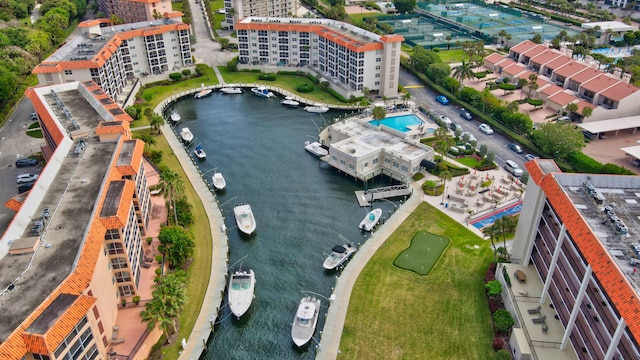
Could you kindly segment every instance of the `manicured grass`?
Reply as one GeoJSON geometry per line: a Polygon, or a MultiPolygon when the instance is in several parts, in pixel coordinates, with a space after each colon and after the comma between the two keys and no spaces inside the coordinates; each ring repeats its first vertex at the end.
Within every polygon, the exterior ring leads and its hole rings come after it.
{"type": "Polygon", "coordinates": [[[438,52],[438,55],[444,63],[450,64],[451,63],[458,63],[462,62],[462,60],[466,58],[464,51],[460,49],[456,49],[446,50],[441,49],[441,50],[442,51],[438,52]]]}
{"type": "MultiPolygon", "coordinates": [[[[153,149],[162,151],[163,155],[161,165],[167,166],[184,180],[184,194],[193,207],[192,211],[195,219],[195,224],[191,230],[194,236],[195,248],[192,262],[188,270],[187,302],[181,315],[178,323],[180,327],[174,342],[161,350],[163,359],[177,359],[181,350],[180,339],[188,338],[192,331],[196,320],[203,303],[207,288],[206,284],[211,275],[212,239],[209,223],[203,206],[191,183],[187,179],[186,175],[180,163],[168,144],[164,136],[155,135],[156,145],[152,146],[153,149]]],[[[135,134],[149,134],[149,130],[135,132],[135,134]]]]}
{"type": "Polygon", "coordinates": [[[258,79],[259,73],[245,72],[229,72],[226,66],[219,66],[218,69],[221,73],[226,83],[259,83],[271,86],[276,86],[289,91],[303,97],[319,103],[323,103],[345,105],[344,103],[340,102],[328,93],[319,89],[310,79],[305,76],[287,75],[278,74],[276,81],[266,81],[258,79]],[[307,93],[300,93],[295,89],[301,84],[310,84],[314,86],[314,91],[307,93]]]}
{"type": "Polygon", "coordinates": [[[174,11],[178,11],[182,12],[183,10],[183,2],[179,1],[175,1],[171,3],[172,9],[174,11]]]}
{"type": "Polygon", "coordinates": [[[427,275],[440,257],[442,253],[450,243],[449,239],[423,231],[421,231],[414,235],[411,241],[410,246],[399,254],[394,261],[394,265],[406,270],[412,271],[420,275],[427,275]]]}
{"type": "Polygon", "coordinates": [[[456,158],[456,161],[467,166],[467,167],[474,168],[478,165],[479,165],[479,161],[474,157],[458,157],[460,158],[456,158]]]}
{"type": "Polygon", "coordinates": [[[364,21],[365,18],[378,17],[388,16],[386,14],[379,12],[374,12],[372,13],[366,13],[358,14],[360,13],[351,14],[348,16],[352,19],[352,23],[356,23],[364,21]]]}
{"type": "Polygon", "coordinates": [[[490,244],[427,203],[422,203],[390,237],[367,264],[358,279],[353,289],[341,341],[339,359],[493,359],[495,354],[492,348],[493,332],[491,318],[483,284],[484,274],[492,258],[490,244]],[[393,261],[401,251],[408,247],[412,237],[417,231],[426,231],[451,239],[451,243],[429,275],[423,276],[395,267],[393,261]]]}

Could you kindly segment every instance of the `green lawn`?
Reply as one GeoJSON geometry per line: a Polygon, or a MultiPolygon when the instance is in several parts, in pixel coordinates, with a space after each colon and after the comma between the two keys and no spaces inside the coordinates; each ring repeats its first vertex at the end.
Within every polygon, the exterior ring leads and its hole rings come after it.
{"type": "Polygon", "coordinates": [[[479,161],[474,157],[458,157],[460,158],[456,158],[456,161],[467,166],[467,167],[474,168],[478,165],[479,165],[479,161]]]}
{"type": "Polygon", "coordinates": [[[441,49],[441,50],[442,51],[438,52],[438,55],[444,63],[450,64],[453,63],[458,63],[462,62],[462,60],[466,58],[466,54],[465,56],[463,49],[459,49],[445,50],[441,49]]]}
{"type": "MultiPolygon", "coordinates": [[[[181,350],[180,339],[188,338],[192,331],[196,320],[203,303],[208,281],[211,275],[212,239],[209,223],[203,205],[193,187],[187,178],[181,165],[168,144],[164,136],[153,136],[157,142],[153,149],[163,151],[162,164],[167,166],[184,180],[184,193],[193,207],[193,212],[195,220],[195,226],[190,230],[194,233],[195,249],[192,262],[188,270],[187,302],[185,306],[186,311],[182,312],[178,323],[180,328],[175,340],[171,345],[161,349],[161,357],[165,359],[177,359],[181,350]]],[[[133,134],[148,134],[150,130],[144,130],[133,134]]]]}
{"type": "Polygon", "coordinates": [[[436,263],[451,241],[444,237],[435,235],[425,231],[420,231],[414,235],[411,241],[410,246],[399,254],[394,261],[394,265],[404,269],[412,271],[420,275],[427,275],[436,263]]]}
{"type": "Polygon", "coordinates": [[[367,264],[358,279],[353,289],[341,341],[339,359],[492,359],[496,356],[492,348],[493,333],[491,316],[487,303],[483,282],[485,272],[492,258],[490,244],[427,203],[422,203],[390,237],[367,264]],[[423,276],[395,267],[392,263],[398,254],[408,247],[413,235],[419,231],[426,231],[452,239],[451,243],[429,275],[423,276]]]}

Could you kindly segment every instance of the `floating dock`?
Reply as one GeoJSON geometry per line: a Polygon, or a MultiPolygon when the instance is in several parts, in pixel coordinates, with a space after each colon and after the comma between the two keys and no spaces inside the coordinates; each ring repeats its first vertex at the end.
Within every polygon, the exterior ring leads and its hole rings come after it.
{"type": "Polygon", "coordinates": [[[396,185],[390,186],[377,188],[364,191],[360,190],[355,192],[356,198],[358,202],[361,207],[366,207],[370,206],[372,202],[376,200],[395,197],[406,196],[411,194],[411,189],[406,185],[396,185]]]}

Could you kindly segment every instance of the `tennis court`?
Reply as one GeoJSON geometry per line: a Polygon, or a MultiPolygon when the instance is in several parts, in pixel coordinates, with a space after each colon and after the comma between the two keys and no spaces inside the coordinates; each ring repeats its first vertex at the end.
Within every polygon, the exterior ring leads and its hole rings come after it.
{"type": "Polygon", "coordinates": [[[569,36],[576,36],[578,32],[568,27],[549,23],[544,16],[529,12],[525,12],[502,5],[486,4],[479,2],[468,2],[462,3],[456,2],[435,4],[424,2],[418,2],[420,14],[400,15],[380,18],[379,21],[393,26],[395,32],[403,35],[410,45],[415,46],[446,48],[448,44],[454,46],[456,42],[483,40],[487,43],[492,42],[503,29],[510,35],[512,43],[517,43],[531,38],[536,34],[540,34],[543,40],[551,40],[561,31],[566,31],[569,36]]]}

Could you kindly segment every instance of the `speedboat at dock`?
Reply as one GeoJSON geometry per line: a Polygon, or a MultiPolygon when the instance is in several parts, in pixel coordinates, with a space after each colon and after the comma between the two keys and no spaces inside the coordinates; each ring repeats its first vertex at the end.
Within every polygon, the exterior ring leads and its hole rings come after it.
{"type": "Polygon", "coordinates": [[[256,228],[256,222],[250,206],[251,205],[245,204],[241,204],[234,207],[234,213],[238,229],[245,234],[249,235],[253,234],[256,228]]]}
{"type": "Polygon", "coordinates": [[[315,105],[311,106],[307,106],[303,109],[306,111],[312,113],[325,113],[330,110],[329,109],[328,107],[320,105],[315,105]]]}
{"type": "Polygon", "coordinates": [[[382,214],[382,210],[380,208],[376,208],[376,209],[371,210],[365,217],[359,225],[359,229],[366,231],[371,231],[375,226],[378,222],[382,214]]]}
{"type": "Polygon", "coordinates": [[[222,190],[225,189],[226,185],[226,182],[222,174],[218,172],[216,172],[212,177],[213,186],[218,190],[222,190]]]}
{"type": "Polygon", "coordinates": [[[240,269],[231,274],[228,287],[228,301],[230,310],[238,319],[247,312],[250,307],[254,297],[255,281],[255,275],[252,269],[244,270],[240,269]]]}
{"type": "Polygon", "coordinates": [[[313,336],[317,323],[321,304],[321,300],[309,296],[301,299],[292,326],[291,333],[292,339],[296,346],[301,347],[308,343],[313,336]]]}
{"type": "Polygon", "coordinates": [[[238,87],[222,87],[224,88],[220,88],[220,92],[224,93],[225,94],[242,94],[243,92],[242,88],[238,87]]]}
{"type": "Polygon", "coordinates": [[[300,103],[289,96],[287,96],[281,101],[281,105],[288,107],[295,107],[299,106],[300,103]]]}
{"type": "Polygon", "coordinates": [[[181,116],[180,115],[177,111],[173,111],[170,115],[170,120],[174,123],[176,123],[180,121],[181,120],[181,116]]]}
{"type": "Polygon", "coordinates": [[[181,131],[180,135],[183,141],[187,143],[191,142],[193,139],[193,135],[188,127],[185,127],[181,129],[181,131]]]}
{"type": "Polygon", "coordinates": [[[260,97],[270,98],[276,96],[264,86],[260,86],[258,87],[252,88],[251,91],[256,95],[260,97]]]}
{"type": "Polygon", "coordinates": [[[213,90],[211,89],[205,89],[201,91],[195,94],[197,95],[193,96],[197,99],[203,98],[208,96],[211,95],[211,94],[213,90]]]}
{"type": "Polygon", "coordinates": [[[206,159],[206,153],[202,147],[203,146],[199,145],[195,147],[194,152],[197,158],[202,160],[206,159]]]}
{"type": "Polygon", "coordinates": [[[333,270],[341,266],[356,252],[356,248],[351,244],[346,244],[344,245],[337,245],[332,248],[332,252],[326,259],[323,264],[324,269],[329,270],[333,270]]]}
{"type": "Polygon", "coordinates": [[[319,142],[312,142],[306,141],[305,144],[305,150],[316,156],[321,157],[329,155],[329,151],[323,147],[321,145],[319,142]]]}

